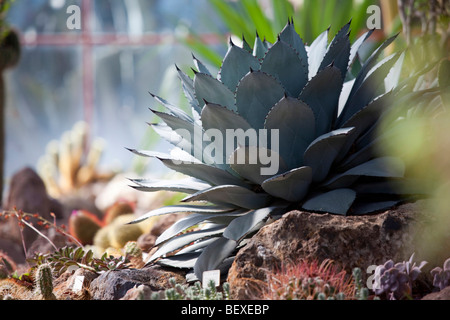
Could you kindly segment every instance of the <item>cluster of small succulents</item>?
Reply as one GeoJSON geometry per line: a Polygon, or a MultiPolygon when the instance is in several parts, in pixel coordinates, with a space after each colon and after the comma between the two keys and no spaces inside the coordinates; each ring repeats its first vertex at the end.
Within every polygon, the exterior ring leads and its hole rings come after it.
{"type": "Polygon", "coordinates": [[[355,288],[355,293],[354,298],[357,300],[367,300],[369,296],[369,289],[363,285],[362,276],[362,271],[361,269],[357,267],[353,269],[352,274],[354,280],[355,288]]]}
{"type": "Polygon", "coordinates": [[[163,291],[153,293],[151,297],[152,300],[230,300],[230,287],[227,282],[223,283],[222,288],[223,292],[220,292],[217,290],[215,282],[211,280],[206,287],[202,287],[201,283],[197,281],[192,285],[182,285],[176,282],[175,278],[169,279],[170,288],[163,291]]]}
{"type": "Polygon", "coordinates": [[[83,248],[64,247],[52,253],[44,254],[36,253],[34,258],[26,260],[31,264],[34,265],[34,270],[44,264],[48,264],[53,268],[53,272],[57,275],[64,273],[69,267],[74,266],[86,269],[97,273],[102,271],[115,270],[127,268],[127,264],[129,261],[123,256],[117,257],[109,256],[105,253],[101,258],[95,258],[92,250],[85,251],[83,248]]]}
{"type": "Polygon", "coordinates": [[[138,268],[142,268],[145,264],[143,260],[143,252],[141,248],[138,245],[136,241],[130,241],[125,244],[125,245],[122,250],[124,255],[126,259],[130,261],[129,264],[130,267],[138,268]]]}
{"type": "Polygon", "coordinates": [[[444,268],[437,267],[431,270],[431,274],[433,277],[433,285],[441,290],[448,286],[450,286],[450,258],[444,262],[443,267],[444,268]]]}
{"type": "Polygon", "coordinates": [[[399,262],[394,264],[393,260],[389,260],[382,265],[379,265],[375,270],[375,274],[374,291],[376,295],[386,294],[390,300],[406,299],[405,298],[411,299],[412,297],[413,282],[417,279],[421,272],[421,270],[427,263],[426,261],[422,261],[418,266],[414,261],[413,263],[414,253],[408,261],[399,262]]]}

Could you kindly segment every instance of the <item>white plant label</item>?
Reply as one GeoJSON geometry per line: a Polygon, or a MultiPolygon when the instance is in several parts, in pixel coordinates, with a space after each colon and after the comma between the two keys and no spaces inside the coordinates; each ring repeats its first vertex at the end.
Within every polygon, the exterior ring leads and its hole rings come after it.
{"type": "Polygon", "coordinates": [[[203,288],[206,288],[211,281],[211,280],[214,281],[216,287],[220,285],[220,270],[210,270],[212,271],[207,271],[203,272],[202,278],[202,282],[203,288]]]}
{"type": "Polygon", "coordinates": [[[84,280],[84,276],[77,276],[75,278],[72,290],[75,293],[77,293],[81,291],[83,287],[84,280]]]}

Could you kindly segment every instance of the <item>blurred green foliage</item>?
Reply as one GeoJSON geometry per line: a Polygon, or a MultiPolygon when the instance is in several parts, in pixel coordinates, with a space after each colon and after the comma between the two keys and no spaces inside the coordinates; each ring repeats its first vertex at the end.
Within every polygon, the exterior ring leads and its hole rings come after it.
{"type": "Polygon", "coordinates": [[[8,30],[7,24],[5,20],[6,16],[6,14],[8,11],[11,5],[14,1],[15,0],[0,0],[0,42],[6,34],[8,30]]]}
{"type": "MultiPolygon", "coordinates": [[[[301,1],[287,0],[270,0],[266,1],[254,0],[241,0],[235,1],[225,0],[209,0],[210,4],[233,36],[244,38],[250,44],[254,43],[257,31],[261,39],[265,39],[272,43],[276,42],[276,37],[286,24],[289,18],[293,20],[297,33],[302,34],[304,43],[310,43],[326,29],[330,28],[330,37],[334,36],[341,27],[352,19],[352,31],[349,40],[354,41],[357,36],[357,32],[366,29],[366,21],[368,16],[367,9],[370,5],[379,5],[379,0],[341,0],[337,1],[323,0],[305,0],[301,1]]],[[[202,42],[199,36],[192,33],[181,40],[197,54],[214,66],[219,67],[223,58],[211,48],[202,42]]]]}

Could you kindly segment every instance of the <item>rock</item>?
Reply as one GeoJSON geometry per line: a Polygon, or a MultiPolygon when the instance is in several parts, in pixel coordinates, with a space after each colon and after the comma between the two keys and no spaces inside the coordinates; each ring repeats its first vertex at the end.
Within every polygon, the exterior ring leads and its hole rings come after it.
{"type": "Polygon", "coordinates": [[[442,290],[438,292],[434,292],[427,295],[422,298],[422,300],[450,300],[450,286],[448,286],[442,290]]]}
{"type": "Polygon", "coordinates": [[[150,233],[147,233],[142,235],[137,239],[137,243],[140,248],[145,252],[149,252],[153,247],[156,241],[157,238],[158,237],[150,233]]]}
{"type": "Polygon", "coordinates": [[[55,280],[54,285],[54,292],[56,296],[60,299],[65,296],[83,295],[84,293],[83,289],[89,288],[90,284],[99,275],[92,271],[83,268],[79,268],[74,271],[67,271],[55,280]],[[77,287],[81,284],[81,288],[77,287]],[[78,283],[79,280],[82,283],[78,283]],[[78,284],[75,286],[76,282],[78,284]]]}
{"type": "MultiPolygon", "coordinates": [[[[411,227],[419,220],[421,204],[406,204],[395,209],[374,215],[358,216],[340,216],[328,214],[319,214],[297,211],[289,212],[276,221],[260,229],[258,233],[239,251],[229,271],[228,280],[233,291],[233,298],[240,299],[254,298],[267,279],[266,274],[281,267],[283,262],[294,262],[302,259],[322,261],[326,259],[334,260],[336,264],[351,274],[353,268],[358,267],[365,271],[370,265],[379,265],[390,259],[397,261],[408,260],[414,251],[414,239],[411,227]]],[[[416,260],[420,261],[420,254],[416,253],[416,260]]]]}
{"type": "Polygon", "coordinates": [[[18,244],[17,243],[7,239],[0,239],[0,251],[5,253],[6,254],[17,264],[24,263],[25,261],[25,256],[23,253],[23,248],[18,244]]]}
{"type": "Polygon", "coordinates": [[[144,234],[139,237],[137,241],[140,248],[145,252],[149,252],[153,248],[156,241],[159,236],[167,229],[171,226],[177,221],[186,216],[183,214],[171,214],[164,216],[160,217],[154,224],[149,232],[144,234]]]}
{"type": "Polygon", "coordinates": [[[171,277],[176,277],[179,282],[184,281],[184,275],[154,267],[151,267],[143,269],[127,269],[112,271],[107,271],[91,282],[90,289],[93,300],[118,300],[124,297],[130,289],[144,285],[148,287],[152,291],[159,291],[169,287],[169,283],[168,282],[171,277]]]}
{"type": "MultiPolygon", "coordinates": [[[[53,246],[48,240],[42,237],[39,237],[29,245],[27,249],[27,258],[33,258],[36,253],[45,254],[52,253],[57,250],[53,246]]],[[[67,246],[72,246],[75,244],[70,241],[68,237],[64,235],[57,232],[53,227],[49,229],[42,232],[58,249],[67,246]]]]}
{"type": "MultiPolygon", "coordinates": [[[[45,184],[36,172],[30,168],[25,168],[12,176],[7,203],[4,209],[11,210],[15,208],[24,212],[33,214],[37,213],[44,218],[51,221],[52,217],[50,216],[51,208],[53,204],[50,200],[47,194],[45,184]]],[[[2,231],[7,232],[7,235],[2,235],[3,238],[12,239],[21,244],[21,232],[16,218],[10,218],[7,229],[2,231]]],[[[32,243],[37,237],[37,233],[29,228],[24,228],[23,233],[25,244],[28,245],[32,243]]],[[[37,222],[33,218],[30,222],[31,222],[37,222]]],[[[39,230],[39,227],[34,223],[34,224],[39,230]]]]}

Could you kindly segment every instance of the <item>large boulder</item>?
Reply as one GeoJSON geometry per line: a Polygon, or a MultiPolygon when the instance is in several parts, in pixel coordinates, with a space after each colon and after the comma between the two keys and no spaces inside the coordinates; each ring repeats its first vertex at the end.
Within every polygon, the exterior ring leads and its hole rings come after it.
{"type": "Polygon", "coordinates": [[[424,256],[417,246],[417,240],[414,236],[417,226],[423,224],[427,219],[423,217],[424,204],[421,202],[402,205],[395,209],[373,215],[359,216],[342,216],[327,214],[320,214],[297,211],[290,212],[274,222],[262,228],[238,253],[228,275],[228,281],[233,291],[234,299],[251,299],[256,298],[267,280],[267,273],[280,269],[283,263],[294,263],[301,259],[322,261],[326,259],[330,259],[351,274],[352,268],[357,267],[361,268],[366,277],[370,275],[365,272],[369,266],[383,264],[386,260],[403,261],[408,260],[412,253],[416,252],[416,259],[420,259],[424,256]]]}

